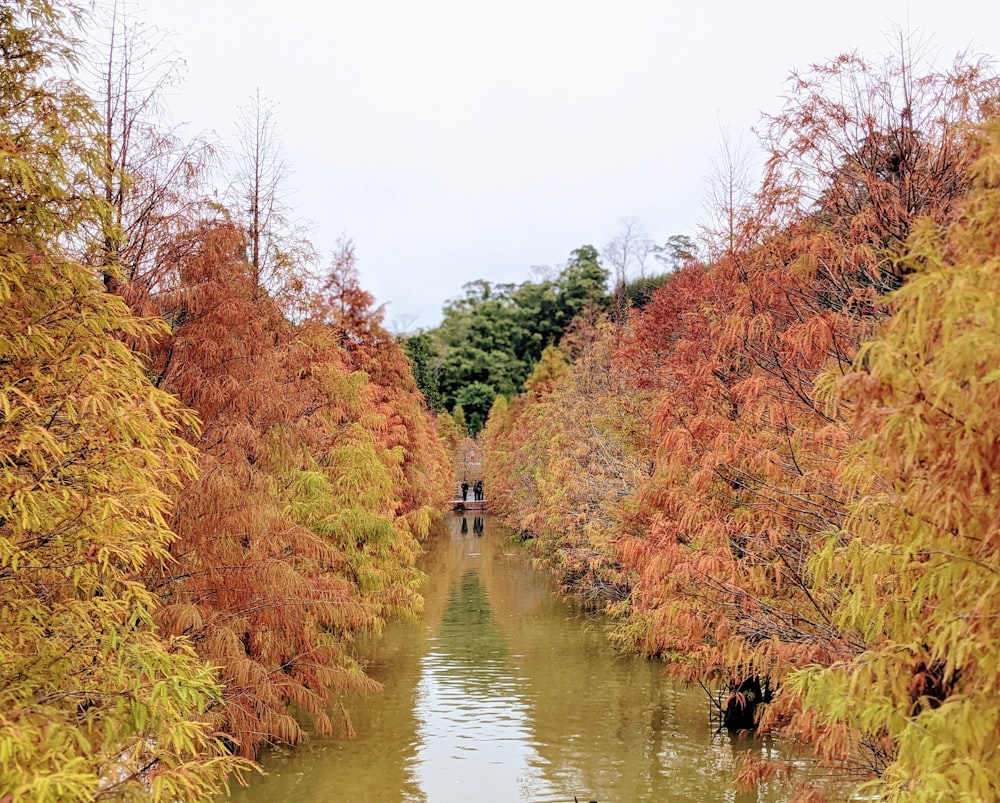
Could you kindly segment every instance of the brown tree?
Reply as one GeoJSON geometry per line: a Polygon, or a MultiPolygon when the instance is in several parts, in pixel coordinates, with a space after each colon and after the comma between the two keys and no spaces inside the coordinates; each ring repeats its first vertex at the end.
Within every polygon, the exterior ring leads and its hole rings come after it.
{"type": "Polygon", "coordinates": [[[243,230],[246,243],[246,258],[252,269],[255,282],[277,298],[284,299],[284,292],[291,290],[295,295],[303,277],[303,269],[315,258],[314,250],[307,238],[304,225],[293,218],[287,199],[291,169],[284,157],[281,143],[277,136],[276,112],[274,104],[262,96],[258,88],[246,107],[241,107],[237,125],[237,140],[232,180],[228,193],[235,216],[243,230]]]}
{"type": "Polygon", "coordinates": [[[297,430],[316,398],[300,376],[289,376],[284,364],[293,332],[274,303],[258,295],[255,272],[242,258],[243,236],[231,224],[209,224],[191,233],[194,243],[181,243],[180,289],[159,298],[173,334],[159,343],[151,366],[158,384],[198,413],[203,425],[189,435],[199,454],[199,479],[187,484],[179,496],[173,526],[179,537],[170,549],[176,563],[166,571],[152,571],[147,580],[165,603],[159,618],[168,632],[190,635],[203,658],[218,666],[227,691],[217,719],[242,754],[251,755],[266,740],[296,741],[301,730],[288,709],[293,704],[309,714],[319,729],[330,730],[329,710],[334,693],[375,689],[353,660],[347,643],[354,632],[375,626],[373,616],[360,601],[356,584],[336,571],[347,562],[343,552],[289,515],[281,491],[302,447],[297,430]]]}

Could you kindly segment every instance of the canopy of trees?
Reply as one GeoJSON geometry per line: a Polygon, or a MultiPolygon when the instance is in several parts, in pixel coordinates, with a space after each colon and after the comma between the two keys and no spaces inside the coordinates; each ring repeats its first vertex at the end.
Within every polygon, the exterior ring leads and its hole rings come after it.
{"type": "MultiPolygon", "coordinates": [[[[95,87],[76,81],[77,26],[94,23],[84,10],[43,0],[13,0],[0,13],[0,800],[203,799],[220,791],[266,744],[297,741],[305,726],[330,733],[339,696],[378,688],[357,662],[355,639],[420,610],[418,553],[449,492],[456,459],[480,430],[492,506],[534,542],[565,588],[614,616],[613,635],[624,647],[656,657],[672,675],[723,693],[722,722],[732,730],[774,730],[814,745],[817,759],[855,772],[864,792],[888,800],[991,800],[1000,786],[1000,660],[997,627],[1000,341],[1000,81],[987,64],[962,57],[947,72],[927,68],[906,42],[880,64],[847,54],[794,77],[784,108],[761,129],[767,165],[760,187],[746,190],[737,162],[729,160],[703,262],[687,238],[671,238],[661,255],[673,272],[628,284],[625,272],[634,239],[615,240],[616,299],[595,248],[582,246],[554,278],[514,286],[473,281],[446,309],[442,326],[399,343],[382,327],[381,311],[360,285],[349,241],[321,268],[279,198],[284,173],[270,107],[258,97],[245,113],[238,211],[209,200],[207,147],[159,129],[153,109],[170,70],[144,85],[136,72],[134,32],[113,12],[95,87]]],[[[742,781],[788,770],[783,764],[746,764],[742,781]]],[[[816,786],[798,789],[803,800],[823,796],[816,786]]]]}
{"type": "Polygon", "coordinates": [[[306,262],[310,249],[272,249],[283,237],[262,214],[247,222],[208,200],[202,151],[155,129],[154,86],[138,91],[120,19],[113,14],[106,73],[90,95],[73,77],[76,25],[94,23],[80,11],[41,0],[17,0],[0,11],[0,800],[203,799],[222,790],[234,772],[246,771],[261,744],[297,741],[305,723],[329,733],[334,700],[345,692],[377,689],[357,663],[353,643],[360,632],[378,632],[388,617],[412,615],[421,605],[416,557],[450,490],[451,458],[411,374],[403,348],[381,327],[380,310],[359,286],[351,251],[346,246],[323,274],[306,262]]]}
{"type": "Polygon", "coordinates": [[[553,280],[496,285],[482,279],[465,285],[465,296],[446,305],[442,325],[408,339],[407,350],[414,363],[414,373],[427,400],[438,409],[453,411],[456,405],[460,405],[470,431],[475,435],[481,428],[497,395],[510,396],[519,392],[545,347],[559,341],[572,322],[579,317],[595,317],[610,306],[607,292],[608,272],[601,265],[598,253],[591,245],[574,250],[567,264],[553,280]]]}
{"type": "MultiPolygon", "coordinates": [[[[880,64],[847,55],[796,76],[782,112],[766,120],[762,143],[769,158],[761,187],[742,199],[730,192],[705,264],[688,263],[625,322],[563,345],[574,362],[549,369],[509,404],[495,406],[484,430],[486,470],[492,498],[512,524],[531,535],[564,584],[616,615],[615,636],[625,645],[660,658],[674,676],[728,692],[722,715],[730,729],[775,729],[814,744],[818,757],[872,780],[867,791],[893,799],[981,799],[997,786],[1000,706],[992,630],[997,445],[993,428],[996,370],[996,127],[973,133],[996,113],[999,81],[986,64],[962,58],[946,73],[926,69],[905,41],[880,64]]],[[[746,765],[744,782],[781,769],[776,765],[746,765]]]]}

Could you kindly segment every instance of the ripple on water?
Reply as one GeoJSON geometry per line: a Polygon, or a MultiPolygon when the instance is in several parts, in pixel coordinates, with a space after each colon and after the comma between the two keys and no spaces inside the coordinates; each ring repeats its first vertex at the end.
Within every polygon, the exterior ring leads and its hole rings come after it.
{"type": "Polygon", "coordinates": [[[550,578],[532,569],[526,557],[507,554],[509,547],[488,517],[484,537],[462,536],[457,525],[450,536],[433,545],[424,567],[430,577],[423,628],[392,627],[372,649],[373,676],[385,684],[385,692],[367,700],[346,701],[359,735],[355,741],[315,739],[297,750],[264,757],[268,777],[251,779],[252,788],[233,795],[245,803],[563,803],[574,798],[612,803],[691,801],[710,803],[781,800],[781,794],[766,790],[743,799],[732,791],[733,763],[741,751],[768,757],[769,745],[735,743],[712,734],[705,695],[675,686],[661,676],[655,664],[621,657],[605,640],[602,622],[585,618],[554,595],[550,578]]]}

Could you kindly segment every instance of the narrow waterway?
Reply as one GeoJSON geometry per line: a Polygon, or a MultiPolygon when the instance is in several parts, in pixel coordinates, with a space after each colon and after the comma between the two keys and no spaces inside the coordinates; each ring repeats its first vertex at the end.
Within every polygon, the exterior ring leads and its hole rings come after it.
{"type": "Polygon", "coordinates": [[[368,671],[386,687],[380,696],[345,701],[358,736],[354,739],[312,739],[296,749],[271,752],[261,757],[267,776],[252,778],[248,789],[234,789],[233,800],[252,803],[335,801],[339,803],[568,803],[573,800],[624,803],[675,801],[763,801],[779,799],[762,790],[748,796],[732,792],[733,765],[741,750],[767,757],[770,745],[713,734],[705,694],[665,681],[654,663],[617,654],[605,637],[601,620],[584,615],[554,594],[549,574],[535,569],[521,548],[491,517],[449,516],[447,531],[431,542],[423,567],[430,579],[424,590],[427,607],[418,625],[396,625],[368,649],[368,671]]]}

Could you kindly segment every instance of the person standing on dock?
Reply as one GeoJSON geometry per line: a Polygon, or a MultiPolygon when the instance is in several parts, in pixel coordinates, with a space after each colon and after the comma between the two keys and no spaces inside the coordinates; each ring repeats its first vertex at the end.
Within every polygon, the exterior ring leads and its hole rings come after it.
{"type": "Polygon", "coordinates": [[[462,502],[467,501],[467,495],[469,488],[469,484],[467,481],[463,481],[461,484],[462,502]]]}

